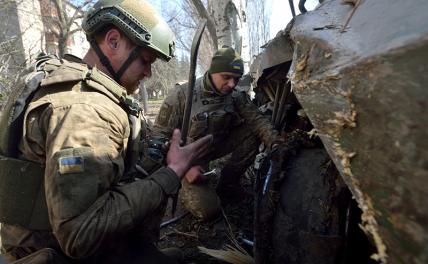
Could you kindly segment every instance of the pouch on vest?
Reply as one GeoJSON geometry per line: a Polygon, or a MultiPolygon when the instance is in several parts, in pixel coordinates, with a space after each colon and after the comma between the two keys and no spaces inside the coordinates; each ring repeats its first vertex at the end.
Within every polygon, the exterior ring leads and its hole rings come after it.
{"type": "Polygon", "coordinates": [[[34,230],[50,230],[50,225],[48,217],[43,181],[44,169],[41,165],[36,163],[2,156],[0,156],[0,222],[12,225],[17,225],[34,230]]]}
{"type": "Polygon", "coordinates": [[[32,72],[21,79],[16,88],[12,93],[5,107],[3,115],[0,123],[2,128],[0,132],[0,154],[16,158],[18,154],[18,146],[22,132],[23,122],[25,111],[34,94],[45,75],[44,72],[32,72]]]}
{"type": "Polygon", "coordinates": [[[156,136],[157,137],[152,137],[143,143],[144,145],[142,149],[144,150],[140,158],[136,164],[144,171],[139,171],[146,176],[148,176],[156,171],[165,165],[166,158],[168,150],[166,146],[168,139],[164,137],[156,136]]]}
{"type": "Polygon", "coordinates": [[[234,114],[223,110],[216,110],[208,113],[204,112],[198,114],[193,117],[191,121],[191,125],[189,131],[189,137],[190,137],[196,140],[208,134],[214,135],[214,141],[220,140],[229,133],[231,128],[233,124],[234,114]]]}
{"type": "Polygon", "coordinates": [[[195,140],[196,140],[206,135],[208,131],[208,113],[204,112],[200,113],[199,113],[193,117],[192,116],[189,132],[189,137],[195,140]]]}
{"type": "Polygon", "coordinates": [[[217,110],[219,111],[214,111],[209,114],[208,119],[208,132],[214,135],[223,136],[227,135],[230,131],[232,122],[232,113],[229,113],[223,110],[217,110]]]}
{"type": "Polygon", "coordinates": [[[20,79],[20,81],[10,96],[0,123],[2,128],[0,132],[0,222],[12,225],[18,225],[29,229],[40,230],[50,230],[43,184],[44,168],[39,164],[18,159],[19,152],[18,148],[22,133],[24,116],[26,110],[29,103],[40,86],[41,81],[45,76],[45,72],[40,70],[42,64],[52,57],[51,56],[40,57],[34,66],[34,71],[29,73],[20,79]]]}

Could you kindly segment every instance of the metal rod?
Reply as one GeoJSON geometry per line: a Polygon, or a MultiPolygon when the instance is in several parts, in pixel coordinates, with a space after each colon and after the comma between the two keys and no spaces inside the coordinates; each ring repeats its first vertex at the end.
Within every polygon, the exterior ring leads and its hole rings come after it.
{"type": "Polygon", "coordinates": [[[275,96],[273,112],[271,122],[273,124],[275,124],[276,117],[278,112],[278,108],[279,104],[280,96],[281,89],[279,89],[280,85],[279,81],[277,84],[276,92],[275,90],[275,96]]]}
{"type": "Polygon", "coordinates": [[[214,168],[213,170],[206,172],[201,175],[206,176],[216,175],[217,174],[217,170],[214,168]]]}
{"type": "Polygon", "coordinates": [[[174,223],[185,217],[185,216],[189,214],[189,212],[188,211],[178,216],[161,223],[160,228],[162,228],[174,223]]]}
{"type": "Polygon", "coordinates": [[[270,88],[268,87],[270,86],[264,85],[262,89],[263,89],[271,101],[275,101],[273,100],[275,99],[273,94],[270,88]]]}
{"type": "Polygon", "coordinates": [[[182,145],[186,144],[189,129],[190,121],[190,117],[192,106],[193,96],[193,92],[195,85],[196,80],[195,75],[197,63],[197,56],[199,47],[203,32],[206,26],[207,21],[206,19],[202,19],[192,41],[191,56],[188,87],[185,108],[185,109],[181,131],[182,141],[182,145]]]}
{"type": "Polygon", "coordinates": [[[293,0],[289,0],[289,4],[293,18],[296,16],[294,4],[293,0]]]}
{"type": "Polygon", "coordinates": [[[268,172],[266,176],[266,179],[265,179],[262,193],[263,197],[266,195],[270,181],[272,177],[272,161],[270,161],[270,164],[268,172]]]}
{"type": "Polygon", "coordinates": [[[300,12],[303,14],[307,12],[306,8],[305,7],[306,0],[300,0],[299,3],[298,7],[299,7],[300,12]]]}
{"type": "Polygon", "coordinates": [[[243,238],[241,238],[242,243],[243,243],[249,246],[253,247],[254,246],[254,242],[243,238]]]}

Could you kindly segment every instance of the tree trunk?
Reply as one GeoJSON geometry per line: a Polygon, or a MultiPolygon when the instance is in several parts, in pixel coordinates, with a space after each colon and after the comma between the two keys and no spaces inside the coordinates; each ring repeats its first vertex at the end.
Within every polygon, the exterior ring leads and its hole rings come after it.
{"type": "Polygon", "coordinates": [[[249,50],[246,21],[245,8],[241,0],[230,1],[232,0],[226,0],[208,1],[208,12],[200,0],[191,0],[193,4],[198,12],[199,16],[208,19],[208,29],[212,37],[213,41],[217,40],[214,46],[216,50],[217,47],[228,46],[233,47],[243,58],[247,70],[249,65],[249,50]],[[215,34],[213,31],[213,23],[215,26],[215,34]]]}

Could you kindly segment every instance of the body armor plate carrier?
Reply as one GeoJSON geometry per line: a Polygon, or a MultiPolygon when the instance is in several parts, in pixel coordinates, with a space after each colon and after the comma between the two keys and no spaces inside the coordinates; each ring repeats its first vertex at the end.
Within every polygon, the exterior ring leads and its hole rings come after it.
{"type": "MultiPolygon", "coordinates": [[[[10,97],[4,111],[0,124],[2,128],[0,132],[0,222],[11,225],[15,225],[34,230],[50,230],[44,187],[44,165],[21,159],[18,148],[22,135],[25,114],[27,107],[37,90],[55,84],[69,82],[83,82],[89,87],[107,96],[122,106],[131,119],[137,117],[141,109],[131,98],[127,96],[124,88],[120,86],[110,78],[95,68],[89,69],[86,65],[65,60],[59,60],[51,56],[45,56],[38,59],[32,71],[24,76],[10,97]],[[49,73],[59,69],[65,74],[57,74],[50,78],[49,73]]],[[[130,148],[129,144],[138,145],[136,141],[138,136],[132,138],[136,131],[131,132],[128,149],[135,153],[135,146],[130,148]]],[[[134,160],[131,155],[127,155],[127,159],[134,160]]],[[[132,131],[136,127],[130,127],[132,131]]]]}

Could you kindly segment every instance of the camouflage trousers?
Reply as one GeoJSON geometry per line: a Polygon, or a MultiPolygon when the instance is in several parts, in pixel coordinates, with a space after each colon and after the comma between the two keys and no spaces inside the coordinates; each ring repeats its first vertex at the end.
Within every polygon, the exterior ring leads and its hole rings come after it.
{"type": "Polygon", "coordinates": [[[210,155],[210,160],[221,158],[219,162],[222,168],[219,181],[217,187],[217,191],[220,196],[219,198],[214,188],[207,182],[190,184],[183,180],[183,186],[180,194],[180,198],[185,208],[191,212],[194,216],[203,221],[209,221],[219,216],[221,212],[221,206],[220,197],[227,195],[227,196],[236,194],[236,190],[240,188],[240,184],[241,176],[253,162],[258,150],[258,146],[260,145],[260,141],[254,133],[244,124],[235,128],[221,143],[216,145],[210,155]]]}
{"type": "Polygon", "coordinates": [[[33,231],[15,226],[7,225],[2,225],[0,230],[2,241],[2,257],[10,263],[25,264],[29,263],[36,264],[60,264],[77,263],[81,264],[92,263],[147,263],[151,264],[160,263],[176,263],[175,260],[161,253],[154,244],[159,239],[160,224],[165,212],[166,206],[166,201],[165,204],[144,220],[135,228],[122,234],[117,234],[113,241],[106,241],[104,246],[94,255],[85,259],[75,260],[65,255],[62,251],[56,239],[52,233],[47,231],[33,231]]]}

